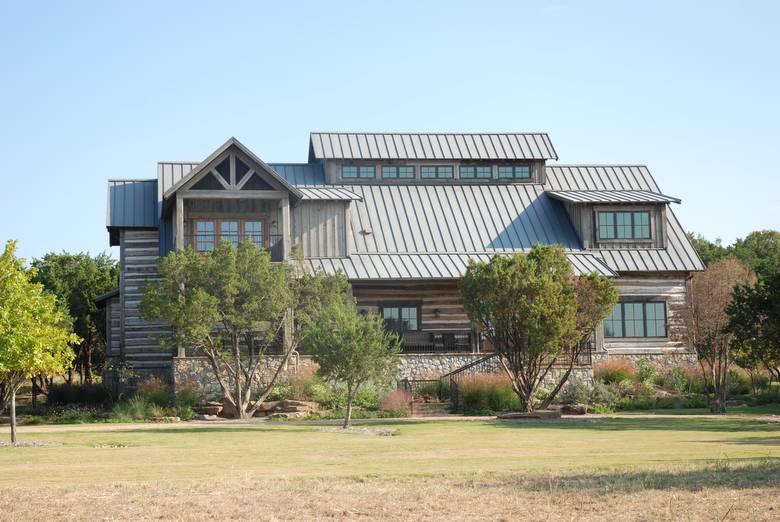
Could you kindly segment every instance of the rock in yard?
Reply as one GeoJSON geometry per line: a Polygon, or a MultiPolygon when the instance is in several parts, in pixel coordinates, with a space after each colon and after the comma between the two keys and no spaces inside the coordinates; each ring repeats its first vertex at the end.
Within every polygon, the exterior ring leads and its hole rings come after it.
{"type": "Polygon", "coordinates": [[[221,418],[216,415],[198,414],[195,418],[195,420],[204,421],[216,421],[221,420],[219,419],[221,418]]]}
{"type": "Polygon", "coordinates": [[[182,420],[177,416],[160,416],[156,417],[150,417],[148,420],[152,422],[161,422],[168,423],[175,422],[179,422],[182,420]]]}
{"type": "Polygon", "coordinates": [[[588,410],[588,406],[584,404],[576,404],[572,405],[566,405],[562,406],[561,410],[560,410],[562,414],[571,415],[583,415],[587,414],[588,410]]]}
{"type": "Polygon", "coordinates": [[[498,415],[497,418],[501,420],[517,420],[540,419],[560,419],[561,415],[560,410],[540,410],[533,412],[511,412],[498,415]]]}

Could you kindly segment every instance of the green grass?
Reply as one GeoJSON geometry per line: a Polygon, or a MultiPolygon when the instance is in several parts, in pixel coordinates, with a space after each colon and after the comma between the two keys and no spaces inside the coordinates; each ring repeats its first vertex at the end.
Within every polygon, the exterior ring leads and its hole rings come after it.
{"type": "MultiPolygon", "coordinates": [[[[399,430],[393,437],[324,432],[317,426],[284,424],[179,425],[152,429],[97,425],[86,431],[74,426],[65,431],[34,431],[34,427],[22,430],[20,440],[40,440],[58,445],[23,448],[0,448],[0,487],[23,487],[97,485],[121,482],[158,481],[178,483],[225,479],[238,475],[244,478],[408,477],[474,473],[556,471],[574,475],[585,470],[650,468],[660,465],[749,461],[759,459],[780,459],[780,426],[761,423],[749,418],[621,418],[551,423],[537,422],[504,423],[490,422],[433,422],[382,424],[399,430]]],[[[3,429],[0,436],[7,437],[7,429],[3,429]]]]}

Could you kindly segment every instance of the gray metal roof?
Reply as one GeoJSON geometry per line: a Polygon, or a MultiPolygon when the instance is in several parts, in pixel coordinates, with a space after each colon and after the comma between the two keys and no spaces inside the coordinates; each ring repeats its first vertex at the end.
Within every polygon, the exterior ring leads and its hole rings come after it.
{"type": "Polygon", "coordinates": [[[111,228],[156,228],[158,224],[157,201],[157,180],[108,180],[106,227],[111,228]]]}
{"type": "Polygon", "coordinates": [[[680,199],[644,190],[617,190],[613,191],[601,190],[568,190],[564,191],[548,191],[547,193],[555,199],[571,203],[598,203],[609,204],[613,203],[628,204],[655,203],[681,203],[680,199]]]}
{"type": "MultiPolygon", "coordinates": [[[[488,261],[493,254],[484,253],[480,254],[395,254],[358,254],[345,258],[314,258],[304,260],[305,266],[310,272],[323,271],[328,274],[334,274],[340,270],[351,281],[371,280],[422,279],[451,279],[460,277],[465,271],[469,260],[488,261]]],[[[576,275],[581,275],[595,272],[608,277],[613,277],[618,275],[608,267],[595,255],[584,253],[566,253],[576,275]]]]}
{"type": "Polygon", "coordinates": [[[363,201],[352,202],[351,218],[352,238],[351,251],[358,253],[479,253],[528,249],[538,243],[560,245],[568,249],[580,250],[581,245],[561,203],[550,198],[538,184],[513,184],[509,185],[352,185],[344,187],[361,196],[363,201]]]}
{"type": "Polygon", "coordinates": [[[469,160],[538,160],[557,159],[557,155],[547,133],[360,133],[321,133],[315,132],[310,135],[310,159],[346,159],[469,160]]]}
{"type": "MultiPolygon", "coordinates": [[[[649,271],[695,271],[704,269],[704,265],[689,240],[671,208],[667,208],[667,247],[663,249],[601,249],[592,251],[602,257],[613,270],[624,272],[649,271]]],[[[573,190],[592,191],[613,191],[617,190],[646,191],[661,195],[659,188],[646,166],[616,165],[547,165],[546,170],[546,180],[545,189],[549,191],[569,191],[573,190]]]]}
{"type": "Polygon", "coordinates": [[[302,195],[302,200],[338,200],[343,201],[360,200],[362,196],[343,188],[332,186],[326,187],[298,187],[298,188],[302,195]]]}
{"type": "Polygon", "coordinates": [[[322,186],[326,184],[324,171],[321,164],[317,163],[270,163],[269,165],[281,176],[287,180],[290,184],[298,186],[322,186]]]}

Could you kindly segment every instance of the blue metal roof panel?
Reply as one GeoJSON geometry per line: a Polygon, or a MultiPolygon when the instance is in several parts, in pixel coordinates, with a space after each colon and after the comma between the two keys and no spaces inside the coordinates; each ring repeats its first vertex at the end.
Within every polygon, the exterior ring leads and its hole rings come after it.
{"type": "Polygon", "coordinates": [[[157,197],[157,180],[108,180],[107,220],[106,225],[110,228],[158,228],[157,197]]]}

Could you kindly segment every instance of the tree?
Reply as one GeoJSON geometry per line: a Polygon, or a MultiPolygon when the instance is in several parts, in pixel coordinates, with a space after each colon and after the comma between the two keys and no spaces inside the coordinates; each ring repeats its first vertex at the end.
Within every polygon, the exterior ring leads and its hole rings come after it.
{"type": "Polygon", "coordinates": [[[16,445],[16,394],[24,381],[34,375],[61,373],[71,364],[74,355],[69,344],[80,341],[71,329],[70,319],[64,307],[58,306],[55,296],[46,292],[42,285],[32,282],[30,278],[36,274],[34,269],[28,271],[24,269],[22,260],[15,258],[16,242],[8,241],[0,260],[0,379],[10,396],[11,422],[11,442],[16,445]]]}
{"type": "Polygon", "coordinates": [[[272,390],[291,355],[299,345],[300,337],[291,320],[296,313],[305,314],[308,307],[318,302],[318,291],[328,285],[316,279],[298,277],[291,263],[272,263],[269,252],[258,249],[252,242],[241,242],[236,249],[225,240],[211,252],[202,253],[187,249],[172,252],[158,262],[159,281],[147,284],[140,304],[141,315],[148,320],[162,320],[172,332],[161,339],[163,346],[186,349],[193,348],[206,356],[227,404],[239,418],[250,418],[272,390]],[[275,351],[281,357],[269,358],[275,351]]]}
{"type": "Polygon", "coordinates": [[[700,234],[696,235],[692,233],[688,233],[687,236],[689,240],[693,245],[696,251],[706,266],[713,262],[721,259],[727,256],[730,251],[730,247],[723,246],[722,240],[718,238],[713,242],[709,241],[700,234]]]}
{"type": "Polygon", "coordinates": [[[691,279],[688,303],[684,315],[689,334],[705,379],[706,388],[714,390],[710,408],[713,413],[725,413],[728,371],[732,361],[733,333],[729,331],[727,309],[732,299],[732,293],[736,284],[750,282],[751,272],[735,257],[728,257],[709,265],[705,271],[696,273],[691,279]]]}
{"type": "Polygon", "coordinates": [[[383,320],[375,314],[360,314],[357,310],[354,299],[345,298],[331,300],[327,306],[321,306],[311,315],[304,328],[304,341],[319,366],[318,373],[327,380],[345,384],[347,393],[346,412],[343,427],[348,429],[351,421],[354,397],[362,385],[368,382],[385,382],[391,379],[398,367],[397,355],[400,350],[400,341],[397,334],[386,330],[383,320]]]}
{"type": "Polygon", "coordinates": [[[566,341],[565,351],[569,356],[568,363],[557,384],[540,406],[541,410],[549,407],[569,378],[576,362],[582,353],[589,349],[596,329],[601,323],[612,311],[619,298],[619,293],[612,280],[594,273],[574,278],[573,282],[577,299],[576,324],[572,337],[566,341]]]}
{"type": "MultiPolygon", "coordinates": [[[[581,349],[595,325],[609,313],[616,297],[608,284],[595,276],[576,284],[571,267],[562,249],[558,247],[536,245],[527,255],[518,254],[511,257],[496,255],[488,262],[470,262],[459,284],[466,312],[492,343],[520,401],[523,411],[533,411],[535,407],[535,396],[545,378],[568,349],[581,349]]],[[[570,371],[564,375],[555,388],[559,391],[570,371]]]]}
{"type": "Polygon", "coordinates": [[[760,276],[767,276],[776,271],[780,270],[780,232],[773,230],[764,230],[762,231],[756,231],[751,233],[743,239],[737,239],[733,246],[733,254],[744,263],[747,267],[760,276]]]}
{"type": "Polygon", "coordinates": [[[758,278],[754,285],[740,284],[735,287],[732,301],[727,308],[729,318],[728,329],[734,336],[733,344],[736,352],[735,360],[741,366],[750,371],[763,367],[767,369],[775,380],[780,380],[780,271],[758,278]]]}
{"type": "Polygon", "coordinates": [[[72,318],[74,332],[82,339],[74,348],[76,355],[75,363],[79,372],[82,382],[92,383],[94,359],[106,348],[105,309],[99,309],[94,302],[95,297],[110,291],[118,286],[118,264],[105,253],[92,257],[85,253],[72,254],[64,252],[60,254],[49,253],[40,259],[34,259],[31,264],[36,270],[33,280],[41,284],[50,292],[57,296],[59,302],[66,305],[72,318]]]}

